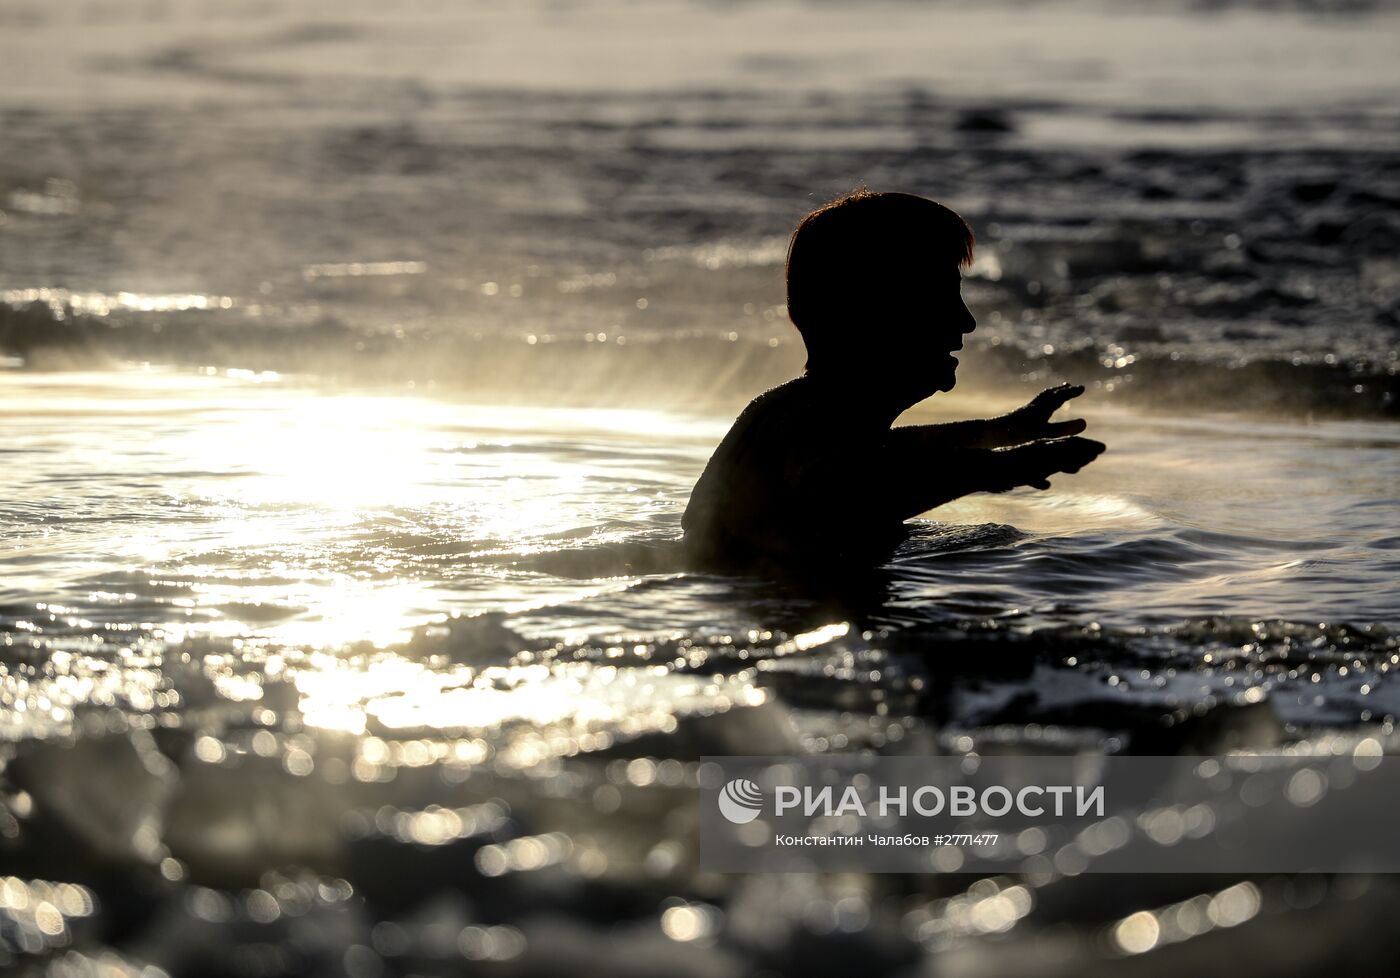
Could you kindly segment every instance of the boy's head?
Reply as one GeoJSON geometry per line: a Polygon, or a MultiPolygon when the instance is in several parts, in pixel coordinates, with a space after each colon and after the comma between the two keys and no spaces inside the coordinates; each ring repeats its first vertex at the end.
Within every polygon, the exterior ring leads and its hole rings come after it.
{"type": "Polygon", "coordinates": [[[800,222],[790,242],[786,265],[787,309],[807,348],[809,373],[873,369],[881,381],[927,388],[927,393],[952,388],[957,361],[950,355],[976,323],[960,296],[960,268],[970,264],[975,236],[965,221],[953,211],[933,201],[911,194],[870,192],[862,188],[812,211],[800,222]]]}

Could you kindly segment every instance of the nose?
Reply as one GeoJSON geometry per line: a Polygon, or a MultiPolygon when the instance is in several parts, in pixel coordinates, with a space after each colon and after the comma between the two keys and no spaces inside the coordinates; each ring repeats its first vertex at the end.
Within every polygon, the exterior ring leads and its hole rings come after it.
{"type": "Polygon", "coordinates": [[[963,313],[963,322],[961,326],[961,332],[964,334],[969,334],[975,330],[977,322],[970,310],[964,304],[962,309],[963,313]]]}

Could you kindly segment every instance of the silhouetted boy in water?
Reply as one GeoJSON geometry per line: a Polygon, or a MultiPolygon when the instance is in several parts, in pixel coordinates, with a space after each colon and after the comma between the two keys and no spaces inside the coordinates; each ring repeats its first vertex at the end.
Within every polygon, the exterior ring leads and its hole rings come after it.
{"type": "Polygon", "coordinates": [[[938,203],[909,194],[856,191],[805,216],[791,239],[786,266],[788,312],[808,348],[805,374],[757,397],[742,413],[715,452],[694,490],[683,519],[687,555],[700,566],[800,569],[809,562],[878,560],[904,537],[903,521],[969,493],[1027,486],[1046,489],[1052,474],[1077,471],[1104,451],[1102,443],[1075,436],[1085,428],[1084,420],[1050,421],[1052,413],[1084,389],[1066,384],[1044,391],[1024,407],[1000,418],[935,425],[891,427],[902,412],[935,393],[953,389],[958,361],[952,354],[977,324],[960,296],[961,269],[970,263],[975,237],[963,218],[938,203]]]}

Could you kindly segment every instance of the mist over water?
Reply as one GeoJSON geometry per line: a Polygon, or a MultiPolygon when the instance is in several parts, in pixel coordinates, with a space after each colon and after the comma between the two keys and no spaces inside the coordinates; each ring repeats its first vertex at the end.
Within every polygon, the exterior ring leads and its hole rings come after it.
{"type": "MultiPolygon", "coordinates": [[[[1349,750],[1367,738],[1393,748],[1400,656],[1398,350],[1400,195],[1395,12],[1384,4],[702,4],[213,4],[188,3],[12,3],[0,17],[0,761],[0,966],[158,966],[173,974],[407,974],[476,967],[543,975],[582,961],[686,974],[926,969],[956,951],[970,974],[1033,973],[1023,955],[1054,944],[1066,974],[1111,973],[1141,941],[1113,938],[1139,909],[1172,935],[1201,883],[1142,880],[1133,908],[1069,873],[1013,881],[709,878],[693,866],[694,790],[704,753],[1349,750]],[[690,572],[679,557],[680,511],[707,457],[744,401],[801,370],[802,352],[782,306],[782,264],[790,227],[812,205],[860,184],[933,195],[969,217],[980,242],[963,290],[980,324],[961,357],[960,384],[905,420],[994,416],[1063,378],[1087,384],[1082,413],[1110,452],[1049,492],[970,497],[928,515],[885,567],[788,583],[690,572]],[[991,928],[1000,900],[1035,908],[991,928]]],[[[1208,899],[1249,906],[1244,927],[1203,924],[1177,950],[1284,941],[1309,911],[1368,920],[1386,910],[1388,882],[1222,881],[1208,899]]],[[[1323,925],[1295,950],[1296,974],[1340,943],[1323,925]]],[[[1389,938],[1348,944],[1364,963],[1389,938]]]]}

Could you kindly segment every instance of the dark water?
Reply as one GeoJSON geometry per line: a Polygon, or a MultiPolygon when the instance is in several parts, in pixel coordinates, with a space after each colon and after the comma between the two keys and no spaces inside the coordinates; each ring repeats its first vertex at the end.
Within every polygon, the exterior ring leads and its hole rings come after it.
{"type": "Polygon", "coordinates": [[[1395,745],[1400,617],[1396,402],[1400,145],[1396,141],[1390,8],[1226,4],[1223,9],[891,5],[878,20],[851,6],[709,5],[252,9],[183,4],[13,6],[0,33],[0,431],[0,759],[0,962],[23,974],[851,974],[1231,973],[1311,974],[1322,964],[1384,974],[1388,878],[1146,879],[704,875],[694,865],[696,759],[707,753],[1316,750],[1395,745]],[[859,182],[929,192],[969,215],[982,243],[965,292],[981,323],[963,358],[965,381],[916,420],[994,415],[1062,377],[1088,383],[1083,410],[1110,453],[1051,493],[969,498],[931,514],[884,568],[787,584],[687,572],[676,545],[686,493],[739,405],[801,364],[780,303],[784,236],[806,208],[859,182]]]}

